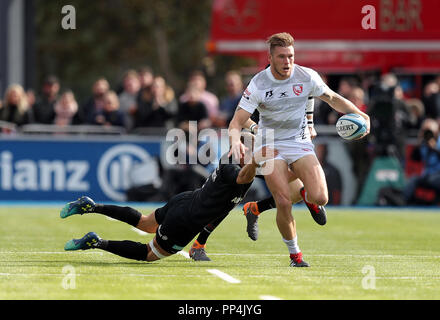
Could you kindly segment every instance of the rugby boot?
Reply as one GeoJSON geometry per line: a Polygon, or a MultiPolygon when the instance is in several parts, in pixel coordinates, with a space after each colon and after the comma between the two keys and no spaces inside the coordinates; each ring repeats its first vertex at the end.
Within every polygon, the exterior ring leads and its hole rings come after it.
{"type": "Polygon", "coordinates": [[[306,262],[303,260],[302,256],[302,252],[300,252],[296,254],[290,254],[291,261],[290,262],[290,267],[310,267],[310,265],[306,262]]]}
{"type": "Polygon", "coordinates": [[[255,242],[258,238],[258,231],[259,233],[258,224],[258,218],[260,213],[258,209],[258,206],[256,202],[249,202],[244,205],[243,210],[246,217],[247,223],[247,232],[249,237],[255,242]]]}
{"type": "Polygon", "coordinates": [[[191,247],[189,251],[189,257],[195,261],[211,261],[211,260],[207,255],[205,249],[206,245],[200,245],[196,240],[191,247]]]}
{"type": "Polygon", "coordinates": [[[97,234],[93,232],[90,232],[86,234],[86,235],[79,239],[74,239],[70,240],[65,244],[64,249],[64,250],[68,251],[85,250],[96,248],[99,244],[101,240],[101,239],[97,234]]]}
{"type": "Polygon", "coordinates": [[[324,206],[321,206],[307,202],[305,198],[305,190],[303,186],[300,190],[301,197],[302,197],[304,202],[308,208],[310,212],[312,217],[315,221],[317,223],[320,225],[325,225],[327,221],[326,212],[324,206]]]}
{"type": "Polygon", "coordinates": [[[96,205],[94,201],[90,198],[86,196],[81,196],[78,200],[67,203],[62,209],[60,213],[60,217],[64,219],[72,215],[78,214],[82,215],[82,214],[94,212],[95,205],[96,205]]]}

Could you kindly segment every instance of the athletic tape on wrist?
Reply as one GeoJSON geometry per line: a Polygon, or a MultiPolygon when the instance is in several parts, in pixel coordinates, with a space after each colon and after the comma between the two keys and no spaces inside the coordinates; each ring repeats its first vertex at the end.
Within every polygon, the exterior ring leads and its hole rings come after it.
{"type": "Polygon", "coordinates": [[[255,123],[251,125],[249,129],[251,132],[251,133],[255,134],[254,130],[257,125],[257,123],[256,125],[255,123]]]}
{"type": "Polygon", "coordinates": [[[153,238],[149,243],[149,245],[154,254],[160,259],[166,258],[166,256],[162,254],[155,248],[153,238]]]}

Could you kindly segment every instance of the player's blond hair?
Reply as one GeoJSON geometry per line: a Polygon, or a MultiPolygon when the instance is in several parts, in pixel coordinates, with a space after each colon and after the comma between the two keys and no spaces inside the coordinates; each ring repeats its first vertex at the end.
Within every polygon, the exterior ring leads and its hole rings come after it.
{"type": "Polygon", "coordinates": [[[294,38],[288,33],[287,32],[283,32],[281,33],[277,33],[270,36],[266,41],[269,46],[270,53],[272,54],[273,50],[276,46],[286,47],[293,46],[294,42],[294,38]]]}

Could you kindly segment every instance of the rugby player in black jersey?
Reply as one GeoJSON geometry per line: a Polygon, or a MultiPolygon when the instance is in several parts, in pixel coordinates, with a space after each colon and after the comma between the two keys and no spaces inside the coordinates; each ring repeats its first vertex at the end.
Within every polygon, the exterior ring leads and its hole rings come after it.
{"type": "Polygon", "coordinates": [[[112,205],[98,204],[91,199],[85,196],[64,206],[60,213],[60,218],[66,218],[74,214],[97,213],[125,222],[143,231],[150,233],[156,233],[155,237],[147,244],[127,240],[121,241],[107,240],[103,239],[93,232],[88,233],[80,239],[72,239],[66,243],[64,249],[68,251],[75,250],[84,250],[98,248],[126,258],[145,261],[154,261],[175,254],[184,248],[207,225],[211,223],[219,224],[237,204],[243,199],[251,185],[256,174],[258,164],[277,155],[277,151],[267,148],[258,154],[254,154],[249,164],[244,164],[244,155],[240,160],[240,164],[233,164],[231,158],[223,156],[218,167],[210,176],[202,187],[194,191],[183,192],[171,198],[165,206],[157,209],[149,215],[143,215],[138,211],[130,207],[124,207],[112,205]]]}

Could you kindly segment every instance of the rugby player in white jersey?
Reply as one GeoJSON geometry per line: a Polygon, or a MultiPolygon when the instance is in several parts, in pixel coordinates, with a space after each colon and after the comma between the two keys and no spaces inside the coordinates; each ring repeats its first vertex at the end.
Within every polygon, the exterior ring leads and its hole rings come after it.
{"type": "Polygon", "coordinates": [[[370,120],[368,115],[358,109],[353,103],[331,90],[314,70],[298,65],[294,63],[294,38],[288,33],[278,33],[269,37],[267,41],[269,49],[268,57],[270,66],[254,76],[243,94],[229,127],[229,131],[231,147],[229,154],[238,160],[247,148],[240,142],[240,133],[256,108],[260,114],[258,135],[256,141],[263,141],[261,145],[253,147],[255,151],[265,145],[264,140],[269,134],[273,135],[273,143],[279,154],[274,160],[272,173],[265,176],[265,180],[274,198],[277,210],[276,220],[279,231],[289,251],[292,266],[309,266],[303,260],[301,251],[298,246],[295,224],[291,211],[292,205],[289,189],[289,179],[292,173],[303,182],[305,191],[304,196],[308,202],[321,206],[327,205],[328,197],[327,184],[323,170],[315,154],[307,124],[306,105],[309,97],[318,97],[340,113],[356,113],[365,118],[367,125],[367,131],[361,138],[368,134],[370,130],[370,120]]]}

